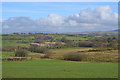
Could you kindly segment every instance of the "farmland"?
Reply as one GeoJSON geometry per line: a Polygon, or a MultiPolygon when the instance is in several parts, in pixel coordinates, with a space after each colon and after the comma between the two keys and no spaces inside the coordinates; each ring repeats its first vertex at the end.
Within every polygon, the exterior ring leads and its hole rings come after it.
{"type": "Polygon", "coordinates": [[[40,60],[34,59],[36,60],[28,61],[19,61],[7,62],[3,62],[3,77],[6,78],[60,78],[58,77],[63,78],[117,78],[118,76],[118,65],[115,63],[93,63],[81,62],[65,61],[58,60],[44,59],[45,60],[38,59],[40,60]]]}
{"type": "Polygon", "coordinates": [[[117,50],[118,42],[117,44],[118,36],[116,35],[97,35],[77,34],[54,34],[34,33],[30,33],[26,34],[24,33],[18,34],[20,33],[15,33],[13,34],[3,34],[2,37],[2,56],[3,64],[2,62],[3,71],[2,76],[3,74],[3,78],[117,78],[118,76],[118,48],[117,50]]]}

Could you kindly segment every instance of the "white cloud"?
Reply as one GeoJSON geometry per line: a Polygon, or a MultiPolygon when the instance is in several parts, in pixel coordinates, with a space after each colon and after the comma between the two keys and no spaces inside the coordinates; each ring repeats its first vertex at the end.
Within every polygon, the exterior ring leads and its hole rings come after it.
{"type": "Polygon", "coordinates": [[[9,25],[5,25],[4,24],[3,29],[7,29],[11,27],[7,26],[9,25]]]}
{"type": "Polygon", "coordinates": [[[0,19],[0,22],[3,22],[4,20],[5,19],[0,19]]]}
{"type": "Polygon", "coordinates": [[[80,13],[68,16],[60,16],[56,14],[49,14],[47,17],[41,18],[38,20],[33,20],[27,17],[16,17],[10,18],[6,20],[3,21],[3,28],[9,28],[14,32],[15,31],[19,31],[20,28],[22,33],[22,31],[27,31],[29,31],[27,32],[34,31],[41,31],[58,32],[72,32],[85,31],[106,30],[111,30],[116,28],[117,30],[118,24],[118,13],[114,12],[109,6],[102,6],[100,7],[99,7],[94,10],[92,10],[89,8],[85,10],[80,11],[80,13]],[[7,27],[6,26],[7,24],[7,27]]]}

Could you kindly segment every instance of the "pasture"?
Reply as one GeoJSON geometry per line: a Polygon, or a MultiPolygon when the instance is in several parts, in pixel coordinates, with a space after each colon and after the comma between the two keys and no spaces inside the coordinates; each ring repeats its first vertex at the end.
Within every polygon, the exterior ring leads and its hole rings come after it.
{"type": "Polygon", "coordinates": [[[3,69],[3,74],[2,72],[3,78],[117,78],[118,76],[118,64],[116,63],[97,63],[81,62],[67,61],[59,60],[43,59],[33,59],[35,60],[23,61],[12,61],[8,62],[8,61],[2,63],[3,69]]]}

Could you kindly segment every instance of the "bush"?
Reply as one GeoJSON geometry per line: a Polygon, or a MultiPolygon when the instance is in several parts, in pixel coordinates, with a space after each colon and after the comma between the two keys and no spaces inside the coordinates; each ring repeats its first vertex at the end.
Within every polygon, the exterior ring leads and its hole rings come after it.
{"type": "Polygon", "coordinates": [[[45,47],[40,47],[32,46],[28,49],[32,52],[41,53],[45,53],[46,50],[47,52],[47,48],[45,47]]]}
{"type": "Polygon", "coordinates": [[[50,58],[50,54],[44,54],[46,55],[39,57],[42,58],[48,58],[49,59],[50,58]]]}
{"type": "Polygon", "coordinates": [[[22,49],[17,49],[15,52],[15,56],[18,57],[27,57],[28,56],[28,52],[26,50],[22,49]]]}
{"type": "Polygon", "coordinates": [[[49,51],[45,51],[44,53],[45,55],[39,58],[50,58],[51,52],[49,51]]]}
{"type": "Polygon", "coordinates": [[[88,50],[88,52],[99,52],[103,50],[95,49],[90,49],[92,50],[88,50]]]}
{"type": "Polygon", "coordinates": [[[15,47],[7,46],[6,47],[2,47],[2,51],[11,51],[9,52],[15,51],[16,48],[15,47]]]}
{"type": "Polygon", "coordinates": [[[46,50],[48,50],[44,47],[37,47],[35,52],[40,53],[45,53],[46,50]]]}
{"type": "Polygon", "coordinates": [[[64,60],[77,61],[82,61],[87,58],[85,54],[83,53],[71,52],[69,53],[68,53],[63,56],[64,58],[64,60]]]}
{"type": "Polygon", "coordinates": [[[80,41],[78,44],[79,47],[93,47],[93,43],[88,41],[80,41]]]}

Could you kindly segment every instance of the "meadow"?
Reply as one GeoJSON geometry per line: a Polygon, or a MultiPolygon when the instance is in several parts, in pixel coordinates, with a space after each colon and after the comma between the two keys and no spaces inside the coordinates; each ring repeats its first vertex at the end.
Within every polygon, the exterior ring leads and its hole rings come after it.
{"type": "Polygon", "coordinates": [[[3,74],[2,72],[3,78],[117,78],[118,76],[118,64],[116,63],[96,63],[82,62],[66,61],[59,60],[43,59],[33,59],[35,60],[25,61],[20,61],[6,62],[8,61],[4,62],[3,63],[3,74]]]}

